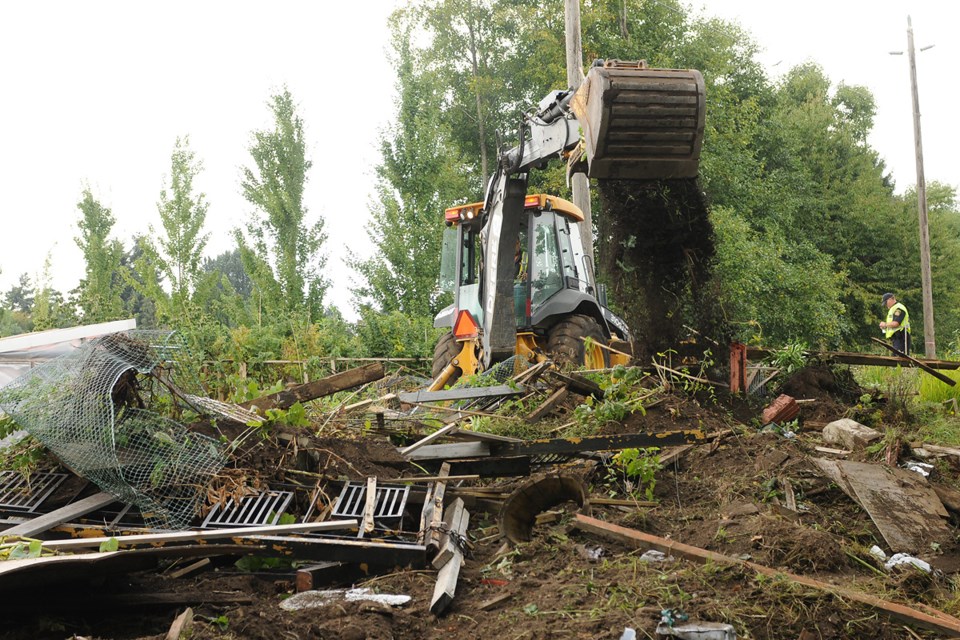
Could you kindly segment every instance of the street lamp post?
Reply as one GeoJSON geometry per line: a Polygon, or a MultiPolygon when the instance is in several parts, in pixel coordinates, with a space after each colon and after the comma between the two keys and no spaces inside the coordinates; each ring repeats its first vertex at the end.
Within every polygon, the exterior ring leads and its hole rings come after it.
{"type": "MultiPolygon", "coordinates": [[[[924,328],[924,350],[926,358],[936,358],[934,319],[930,257],[927,203],[923,159],[921,129],[913,29],[910,15],[907,19],[908,52],[911,82],[916,164],[921,264],[921,276],[924,328]]],[[[890,52],[895,55],[902,55],[903,52],[890,52]]],[[[932,47],[931,45],[920,49],[924,51],[932,47]]]]}

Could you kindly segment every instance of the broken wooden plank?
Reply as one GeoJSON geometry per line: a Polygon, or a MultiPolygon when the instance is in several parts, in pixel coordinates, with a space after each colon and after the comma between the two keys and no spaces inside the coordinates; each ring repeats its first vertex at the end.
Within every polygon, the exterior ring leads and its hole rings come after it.
{"type": "Polygon", "coordinates": [[[956,381],[918,360],[895,348],[890,344],[875,337],[871,336],[871,340],[883,346],[900,357],[905,359],[939,380],[950,386],[956,386],[956,381]]]}
{"type": "MultiPolygon", "coordinates": [[[[894,356],[848,352],[822,351],[814,351],[808,350],[803,353],[809,359],[815,359],[821,361],[829,361],[840,364],[844,364],[894,367],[903,365],[903,360],[894,356]]],[[[960,361],[925,359],[921,361],[930,368],[946,370],[955,370],[960,369],[960,361]]],[[[776,355],[776,350],[752,346],[747,348],[747,356],[752,360],[767,360],[776,355]]]]}
{"type": "Polygon", "coordinates": [[[467,387],[450,389],[439,391],[427,391],[421,390],[397,394],[400,402],[411,403],[424,403],[485,398],[506,397],[521,395],[527,392],[525,388],[506,385],[498,385],[487,387],[467,387]]]}
{"type": "Polygon", "coordinates": [[[195,572],[211,564],[210,558],[203,558],[186,566],[166,574],[169,579],[179,579],[195,572]]]}
{"type": "Polygon", "coordinates": [[[784,492],[785,502],[786,509],[796,512],[797,508],[795,492],[789,479],[783,479],[782,486],[784,492]]]}
{"type": "Polygon", "coordinates": [[[384,567],[380,566],[380,570],[375,570],[367,563],[352,563],[332,561],[328,561],[298,568],[296,573],[295,584],[297,592],[309,591],[323,587],[335,586],[345,584],[353,584],[361,579],[382,573],[384,567]]]}
{"type": "Polygon", "coordinates": [[[568,394],[567,386],[563,385],[555,391],[538,407],[527,415],[524,419],[527,423],[535,423],[541,419],[550,412],[561,402],[565,399],[568,394]]]}
{"type": "Polygon", "coordinates": [[[491,444],[486,442],[463,442],[425,446],[413,451],[401,450],[404,457],[411,461],[436,460],[447,460],[484,457],[489,456],[491,452],[491,444]]]}
{"type": "MultiPolygon", "coordinates": [[[[431,519],[429,525],[429,533],[425,537],[427,549],[432,552],[439,548],[440,542],[440,531],[444,515],[444,504],[446,485],[446,480],[442,479],[435,482],[432,497],[433,508],[431,514],[431,519]]],[[[450,475],[450,463],[444,462],[441,466],[439,476],[444,479],[450,475]]]]}
{"type": "Polygon", "coordinates": [[[298,402],[306,402],[375,381],[384,377],[385,371],[382,363],[373,363],[368,365],[333,375],[243,403],[238,406],[247,409],[255,409],[262,415],[269,409],[288,409],[298,402]]]}
{"type": "Polygon", "coordinates": [[[0,537],[8,536],[33,537],[54,527],[107,506],[117,501],[117,497],[105,492],[101,492],[74,502],[61,508],[19,524],[0,532],[0,537]]]}
{"type": "Polygon", "coordinates": [[[605,395],[605,391],[597,384],[581,375],[572,372],[562,373],[555,371],[550,371],[549,375],[567,387],[569,391],[585,397],[592,396],[599,400],[603,399],[605,395]]]}
{"type": "Polygon", "coordinates": [[[494,608],[500,604],[512,598],[514,594],[508,593],[503,593],[487,600],[481,603],[478,608],[483,611],[488,611],[494,608]]]}
{"type": "Polygon", "coordinates": [[[721,554],[606,522],[581,514],[575,514],[574,526],[579,529],[619,541],[640,549],[655,549],[667,554],[681,557],[701,564],[711,562],[723,565],[742,565],[765,576],[786,578],[794,582],[884,611],[898,619],[956,637],[960,637],[960,623],[955,618],[930,607],[926,607],[926,613],[870,595],[803,576],[789,573],[737,558],[721,554]]]}
{"type": "MultiPolygon", "coordinates": [[[[430,606],[431,613],[438,616],[445,612],[454,598],[463,558],[462,550],[456,543],[451,541],[450,547],[451,553],[439,571],[436,585],[430,606]]],[[[459,532],[464,535],[469,519],[469,513],[463,508],[460,525],[463,529],[459,532]]],[[[462,500],[460,504],[462,509],[462,500]]]]}
{"type": "Polygon", "coordinates": [[[432,483],[441,480],[451,481],[470,480],[478,480],[481,476],[478,474],[470,474],[466,475],[434,476],[421,476],[401,477],[389,479],[389,483],[410,483],[414,484],[421,483],[432,483]]]}
{"type": "Polygon", "coordinates": [[[884,465],[816,458],[810,460],[815,464],[849,496],[866,511],[893,552],[916,553],[926,548],[930,542],[943,542],[949,538],[950,530],[945,521],[949,516],[937,494],[922,476],[914,472],[884,465]]]}
{"type": "Polygon", "coordinates": [[[189,637],[192,629],[194,615],[192,608],[187,607],[184,612],[175,619],[165,636],[165,640],[179,640],[183,637],[189,637]]]}
{"type": "Polygon", "coordinates": [[[460,428],[459,424],[453,423],[443,427],[414,443],[404,448],[400,449],[400,454],[405,457],[408,457],[419,449],[444,436],[454,432],[460,428]]]}
{"type": "Polygon", "coordinates": [[[817,446],[814,449],[818,452],[832,455],[843,456],[848,455],[853,452],[851,450],[831,448],[827,447],[817,446]]]}
{"type": "Polygon", "coordinates": [[[397,398],[395,393],[388,393],[378,398],[365,400],[347,405],[339,409],[338,413],[343,414],[349,413],[359,409],[368,407],[374,404],[381,404],[397,398]]]}
{"type": "Polygon", "coordinates": [[[375,476],[367,477],[366,496],[365,505],[363,514],[362,525],[360,532],[359,537],[373,532],[375,527],[374,517],[377,503],[376,489],[377,485],[377,480],[375,476]]]}
{"type": "Polygon", "coordinates": [[[670,465],[693,449],[695,445],[682,445],[684,446],[673,447],[663,450],[659,457],[659,464],[663,467],[670,465]]]}
{"type": "Polygon", "coordinates": [[[603,436],[545,439],[532,440],[518,443],[490,443],[491,455],[500,456],[512,456],[558,454],[575,454],[599,451],[606,451],[636,448],[661,447],[703,441],[706,435],[701,430],[677,430],[679,431],[651,432],[603,436]]]}
{"type": "Polygon", "coordinates": [[[358,524],[356,520],[334,521],[253,527],[239,527],[198,531],[183,531],[164,533],[127,535],[125,536],[82,538],[67,540],[52,540],[42,542],[45,549],[68,550],[97,547],[104,543],[116,540],[120,548],[138,545],[150,544],[201,543],[207,540],[230,538],[254,538],[262,536],[289,533],[331,531],[357,528],[358,524]]]}
{"type": "Polygon", "coordinates": [[[417,539],[418,544],[425,544],[429,524],[432,520],[432,514],[433,506],[432,497],[435,483],[426,488],[423,506],[421,512],[418,534],[417,539]]]}
{"type": "Polygon", "coordinates": [[[469,523],[469,512],[465,509],[464,501],[460,498],[456,498],[444,516],[444,530],[441,536],[439,551],[432,561],[433,568],[439,569],[452,559],[455,552],[460,546],[458,541],[465,538],[469,523]]]}

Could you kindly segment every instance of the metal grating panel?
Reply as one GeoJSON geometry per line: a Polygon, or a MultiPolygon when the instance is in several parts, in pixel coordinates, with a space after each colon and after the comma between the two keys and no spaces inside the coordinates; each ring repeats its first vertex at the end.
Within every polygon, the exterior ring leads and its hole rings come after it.
{"type": "MultiPolygon", "coordinates": [[[[409,486],[397,487],[378,486],[376,492],[376,506],[374,512],[374,519],[386,520],[393,519],[398,520],[402,518],[409,491],[409,486]]],[[[334,506],[332,516],[348,518],[363,518],[366,500],[366,484],[346,483],[334,506]]]]}
{"type": "Polygon", "coordinates": [[[225,504],[221,503],[214,505],[201,526],[202,528],[275,525],[285,511],[293,498],[293,493],[285,491],[268,491],[241,498],[239,502],[229,499],[225,504]]]}
{"type": "Polygon", "coordinates": [[[66,479],[67,474],[38,472],[30,475],[28,483],[26,478],[18,472],[10,471],[2,471],[0,475],[0,508],[3,508],[31,513],[66,479]]]}

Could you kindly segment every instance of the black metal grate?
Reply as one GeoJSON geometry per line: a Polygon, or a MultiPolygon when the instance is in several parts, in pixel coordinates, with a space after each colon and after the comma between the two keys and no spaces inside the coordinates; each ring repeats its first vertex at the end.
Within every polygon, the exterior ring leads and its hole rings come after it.
{"type": "Polygon", "coordinates": [[[29,481],[20,473],[12,471],[2,471],[0,475],[0,508],[33,513],[37,507],[66,479],[67,474],[41,472],[30,474],[29,481]]]}
{"type": "MultiPolygon", "coordinates": [[[[377,486],[376,493],[376,505],[374,511],[374,521],[395,521],[390,524],[398,524],[402,518],[409,493],[409,486],[396,487],[382,486],[377,486]]],[[[366,502],[366,484],[346,483],[334,506],[332,515],[337,517],[350,518],[363,518],[366,502]]]]}
{"type": "Polygon", "coordinates": [[[202,524],[202,528],[257,526],[271,525],[276,524],[289,505],[293,497],[293,493],[285,491],[268,491],[241,498],[238,503],[231,498],[225,503],[219,503],[214,505],[202,524]]]}

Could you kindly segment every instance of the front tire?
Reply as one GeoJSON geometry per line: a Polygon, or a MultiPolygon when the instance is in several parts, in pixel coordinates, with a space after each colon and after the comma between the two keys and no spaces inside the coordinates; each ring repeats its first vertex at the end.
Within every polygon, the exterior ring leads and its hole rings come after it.
{"type": "MultiPolygon", "coordinates": [[[[460,352],[462,346],[456,339],[452,332],[443,335],[438,341],[434,350],[432,366],[432,378],[434,381],[460,352]]],[[[450,385],[454,384],[461,374],[457,371],[453,375],[447,384],[450,385]]]]}
{"type": "Polygon", "coordinates": [[[609,367],[609,352],[602,347],[607,345],[607,340],[600,326],[594,318],[583,315],[571,315],[560,321],[549,330],[547,349],[557,364],[590,369],[601,369],[609,367]]]}

